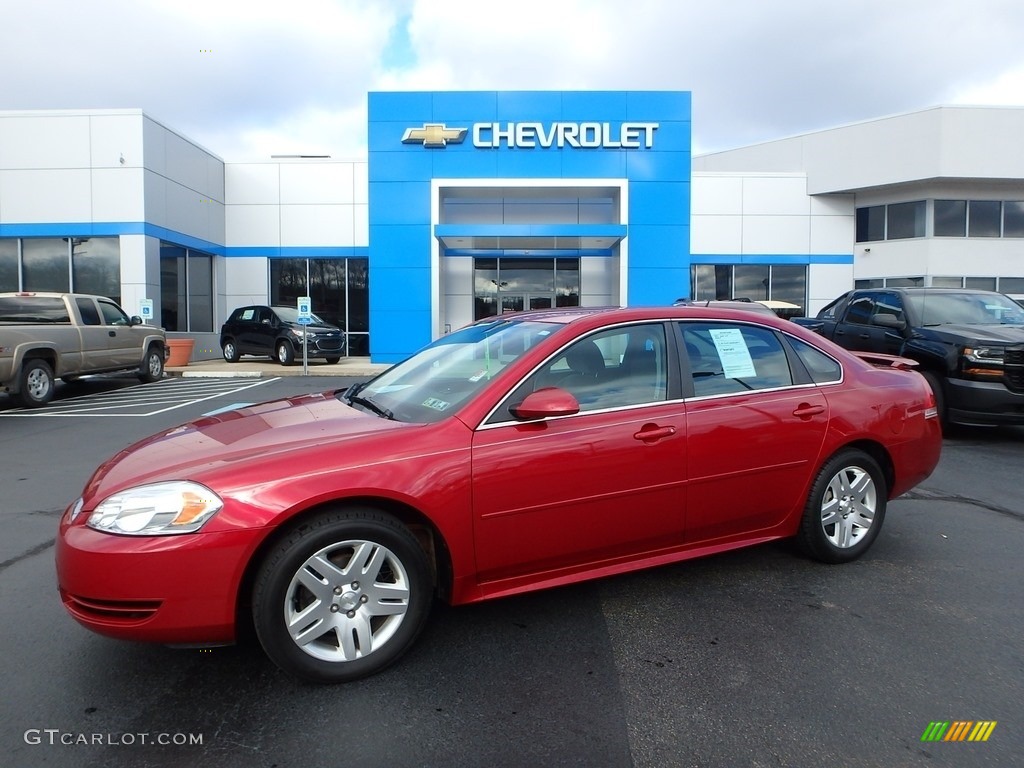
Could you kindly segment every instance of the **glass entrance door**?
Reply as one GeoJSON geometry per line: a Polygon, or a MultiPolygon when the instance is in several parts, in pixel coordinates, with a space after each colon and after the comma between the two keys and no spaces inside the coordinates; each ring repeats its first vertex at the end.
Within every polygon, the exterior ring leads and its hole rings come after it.
{"type": "Polygon", "coordinates": [[[516,294],[500,293],[501,307],[501,314],[531,310],[546,309],[555,307],[554,294],[516,294]]]}
{"type": "Polygon", "coordinates": [[[475,306],[474,319],[509,313],[557,307],[579,305],[579,259],[567,258],[531,259],[503,257],[499,258],[476,258],[474,264],[475,306]]]}

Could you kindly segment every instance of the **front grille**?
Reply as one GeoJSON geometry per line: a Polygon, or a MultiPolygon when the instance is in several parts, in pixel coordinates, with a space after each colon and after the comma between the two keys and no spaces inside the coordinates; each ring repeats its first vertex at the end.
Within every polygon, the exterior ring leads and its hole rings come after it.
{"type": "Polygon", "coordinates": [[[1004,352],[1004,380],[1008,388],[1014,391],[1024,391],[1024,346],[1007,347],[1004,352]]]}
{"type": "Polygon", "coordinates": [[[339,351],[343,349],[343,340],[339,337],[335,338],[323,338],[318,340],[317,344],[318,348],[324,351],[339,351]]]}
{"type": "Polygon", "coordinates": [[[88,598],[63,592],[62,596],[66,607],[73,614],[79,616],[88,621],[100,621],[110,624],[135,624],[143,622],[153,617],[162,605],[160,600],[104,600],[88,598]]]}

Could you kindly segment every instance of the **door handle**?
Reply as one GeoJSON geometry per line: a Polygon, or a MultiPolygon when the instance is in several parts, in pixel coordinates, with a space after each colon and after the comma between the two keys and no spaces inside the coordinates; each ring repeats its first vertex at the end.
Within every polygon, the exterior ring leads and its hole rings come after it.
{"type": "Polygon", "coordinates": [[[676,428],[672,426],[659,427],[655,425],[645,425],[642,429],[633,435],[634,439],[647,443],[654,442],[658,440],[672,436],[676,433],[676,428]]]}
{"type": "Polygon", "coordinates": [[[793,415],[802,419],[807,419],[815,415],[823,413],[825,409],[823,405],[811,405],[806,403],[802,403],[793,411],[793,415]]]}
{"type": "Polygon", "coordinates": [[[111,337],[116,337],[116,331],[112,330],[109,330],[108,332],[108,336],[111,337]]]}

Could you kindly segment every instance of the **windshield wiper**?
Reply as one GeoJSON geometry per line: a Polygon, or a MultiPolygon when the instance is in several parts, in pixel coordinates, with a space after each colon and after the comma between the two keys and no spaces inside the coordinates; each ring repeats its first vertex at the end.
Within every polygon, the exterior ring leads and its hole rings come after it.
{"type": "Polygon", "coordinates": [[[394,415],[392,411],[378,404],[369,398],[354,394],[347,396],[349,403],[361,405],[389,420],[394,420],[394,415]]]}

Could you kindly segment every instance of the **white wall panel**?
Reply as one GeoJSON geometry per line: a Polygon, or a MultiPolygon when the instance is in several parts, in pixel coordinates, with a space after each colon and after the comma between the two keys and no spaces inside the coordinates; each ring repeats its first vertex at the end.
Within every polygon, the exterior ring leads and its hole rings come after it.
{"type": "Polygon", "coordinates": [[[102,222],[136,222],[145,220],[144,199],[144,170],[140,167],[115,167],[94,169],[91,174],[92,220],[102,222]]]}
{"type": "Polygon", "coordinates": [[[356,247],[369,247],[369,206],[366,204],[356,204],[353,208],[353,217],[354,221],[353,230],[353,245],[356,247]]]}
{"type": "Polygon", "coordinates": [[[279,206],[261,205],[226,205],[225,210],[226,227],[225,238],[226,245],[230,247],[263,246],[279,246],[281,242],[280,229],[280,210],[279,206]]]}
{"type": "Polygon", "coordinates": [[[225,192],[227,204],[279,204],[281,199],[280,184],[280,165],[268,163],[234,163],[225,165],[225,192]]]}
{"type": "Polygon", "coordinates": [[[806,188],[806,178],[802,176],[749,176],[743,179],[743,215],[808,215],[810,210],[806,188]]]}
{"type": "Polygon", "coordinates": [[[236,303],[228,308],[231,309],[245,303],[261,303],[266,300],[268,283],[269,267],[269,259],[261,257],[233,257],[223,259],[227,289],[230,295],[237,297],[236,303]]]}
{"type": "Polygon", "coordinates": [[[0,171],[0,220],[7,222],[32,223],[87,222],[91,220],[91,172],[88,168],[57,170],[14,170],[0,171]]]}
{"type": "Polygon", "coordinates": [[[308,162],[282,163],[280,167],[281,189],[281,203],[286,204],[351,204],[355,202],[353,183],[353,163],[321,162],[308,162]]]}
{"type": "Polygon", "coordinates": [[[808,254],[810,239],[809,216],[752,216],[748,215],[743,217],[743,254],[808,254]]]}
{"type": "Polygon", "coordinates": [[[855,235],[855,220],[852,216],[810,216],[810,254],[844,254],[852,252],[855,235]]]}
{"type": "Polygon", "coordinates": [[[606,257],[581,257],[580,262],[580,279],[581,301],[584,305],[607,304],[616,305],[620,303],[617,290],[618,282],[619,259],[606,257]]]}
{"type": "Polygon", "coordinates": [[[852,289],[854,285],[853,265],[830,265],[816,264],[810,266],[808,274],[808,290],[809,304],[806,311],[809,316],[813,316],[825,306],[843,293],[852,289]]]}
{"type": "Polygon", "coordinates": [[[742,253],[743,245],[743,218],[739,215],[693,215],[691,219],[691,254],[737,254],[742,253]]]}
{"type": "Polygon", "coordinates": [[[0,169],[73,169],[88,168],[90,164],[89,117],[85,115],[17,115],[0,117],[0,169]]]}
{"type": "Polygon", "coordinates": [[[357,204],[368,204],[368,189],[369,185],[368,178],[368,162],[353,162],[353,179],[354,201],[357,204]]]}
{"type": "Polygon", "coordinates": [[[694,174],[692,180],[691,205],[691,215],[695,216],[705,214],[721,215],[726,214],[741,214],[743,209],[743,177],[735,174],[721,175],[702,175],[694,174]]]}
{"type": "Polygon", "coordinates": [[[207,154],[183,138],[167,130],[165,140],[165,146],[167,165],[166,176],[171,180],[200,194],[209,194],[207,167],[206,163],[207,154]]]}
{"type": "Polygon", "coordinates": [[[142,114],[130,115],[94,115],[90,117],[90,158],[92,168],[140,168],[144,165],[143,146],[142,114]]]}
{"type": "Polygon", "coordinates": [[[335,246],[350,247],[354,245],[354,213],[352,205],[282,205],[281,210],[281,246],[335,246]]]}

